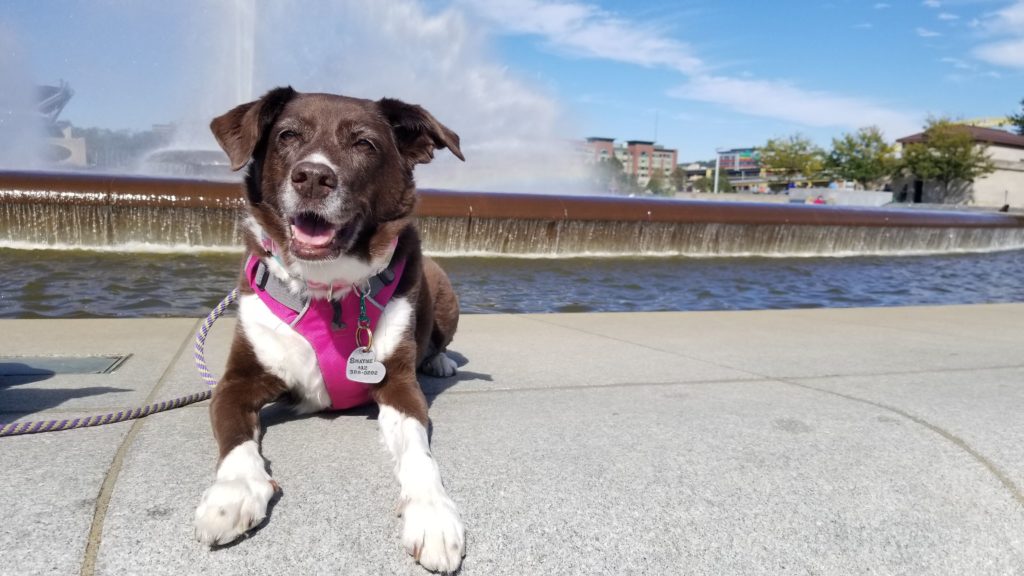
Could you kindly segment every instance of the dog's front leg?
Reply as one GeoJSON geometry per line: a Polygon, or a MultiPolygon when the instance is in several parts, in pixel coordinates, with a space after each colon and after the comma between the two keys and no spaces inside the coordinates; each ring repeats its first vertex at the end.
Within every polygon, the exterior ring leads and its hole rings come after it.
{"type": "Polygon", "coordinates": [[[215,483],[205,491],[195,512],[194,523],[196,539],[205,544],[216,545],[229,543],[262,522],[265,517],[267,506],[278,486],[267,472],[259,448],[259,411],[263,406],[279,397],[285,390],[285,385],[280,379],[263,371],[255,360],[240,362],[233,361],[248,348],[248,343],[236,335],[229,362],[229,369],[215,390],[210,408],[211,423],[219,446],[220,456],[215,483]]]}
{"type": "Polygon", "coordinates": [[[465,531],[457,507],[448,495],[442,483],[438,467],[432,456],[427,435],[427,403],[415,377],[413,356],[406,362],[388,362],[389,375],[384,384],[375,390],[374,396],[380,407],[379,422],[384,442],[396,461],[396,472],[401,488],[400,514],[403,518],[402,541],[404,547],[422,566],[432,571],[453,572],[460,566],[465,548],[465,531]],[[398,375],[391,372],[399,365],[402,369],[398,375]]]}

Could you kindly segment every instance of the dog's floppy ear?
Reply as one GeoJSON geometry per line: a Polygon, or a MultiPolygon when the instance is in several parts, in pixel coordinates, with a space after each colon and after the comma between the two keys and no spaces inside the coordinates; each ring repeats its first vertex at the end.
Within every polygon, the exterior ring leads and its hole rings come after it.
{"type": "Polygon", "coordinates": [[[273,89],[258,100],[240,105],[211,121],[210,127],[218,143],[229,157],[232,170],[236,171],[243,167],[253,155],[268,129],[272,126],[285,106],[297,93],[289,86],[273,89]]]}
{"type": "Polygon", "coordinates": [[[433,150],[447,148],[461,160],[465,160],[459,146],[460,141],[458,135],[439,122],[421,106],[408,104],[397,99],[383,98],[377,102],[381,111],[391,125],[399,151],[406,159],[410,168],[416,164],[430,162],[433,158],[433,150]]]}

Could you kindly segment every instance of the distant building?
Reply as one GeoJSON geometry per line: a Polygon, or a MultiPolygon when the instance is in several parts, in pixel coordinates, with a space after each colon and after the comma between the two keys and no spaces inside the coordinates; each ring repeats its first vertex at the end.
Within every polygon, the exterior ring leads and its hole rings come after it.
{"type": "Polygon", "coordinates": [[[768,190],[768,178],[761,164],[760,154],[757,148],[750,147],[748,148],[735,148],[718,152],[719,170],[730,182],[735,190],[754,190],[763,192],[768,190]]]}
{"type": "Polygon", "coordinates": [[[153,125],[152,123],[151,132],[168,140],[171,140],[177,132],[177,126],[173,123],[158,123],[153,125]]]}
{"type": "Polygon", "coordinates": [[[666,148],[651,141],[631,140],[616,146],[614,138],[600,137],[588,137],[585,141],[577,143],[579,153],[584,163],[595,164],[613,157],[621,161],[623,172],[635,178],[639,186],[646,186],[654,174],[660,173],[666,182],[675,168],[677,160],[677,150],[666,148]]]}
{"type": "MultiPolygon", "coordinates": [[[[1024,137],[1003,130],[974,126],[964,126],[970,133],[976,143],[987,147],[987,153],[995,165],[995,172],[966,185],[961,191],[969,204],[990,207],[1001,207],[1005,205],[1015,208],[1024,208],[1024,137]]],[[[941,184],[934,182],[926,182],[911,178],[898,178],[891,184],[897,201],[938,203],[943,202],[941,184]]],[[[919,143],[925,140],[924,133],[918,133],[896,140],[902,145],[919,143]]]]}
{"type": "Polygon", "coordinates": [[[714,177],[714,162],[701,161],[699,162],[691,162],[678,164],[679,169],[683,171],[685,179],[682,192],[694,192],[696,182],[704,178],[711,179],[714,177]]]}
{"type": "Polygon", "coordinates": [[[58,120],[59,115],[75,93],[66,82],[60,81],[58,86],[37,86],[35,90],[35,99],[36,111],[46,133],[46,144],[43,158],[48,162],[59,165],[82,167],[86,165],[86,147],[84,139],[72,137],[70,124],[58,120]]]}

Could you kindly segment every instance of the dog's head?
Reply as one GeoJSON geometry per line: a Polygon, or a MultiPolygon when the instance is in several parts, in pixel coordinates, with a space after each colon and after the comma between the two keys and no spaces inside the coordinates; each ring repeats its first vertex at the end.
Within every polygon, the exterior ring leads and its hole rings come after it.
{"type": "Polygon", "coordinates": [[[373,101],[326,94],[300,94],[288,87],[273,90],[256,101],[241,105],[212,120],[211,129],[230,160],[233,171],[248,165],[246,192],[252,216],[281,252],[286,262],[324,262],[347,256],[368,263],[394,241],[411,217],[416,201],[412,172],[415,165],[431,161],[434,149],[446,148],[462,160],[458,136],[421,107],[392,99],[373,101]]]}

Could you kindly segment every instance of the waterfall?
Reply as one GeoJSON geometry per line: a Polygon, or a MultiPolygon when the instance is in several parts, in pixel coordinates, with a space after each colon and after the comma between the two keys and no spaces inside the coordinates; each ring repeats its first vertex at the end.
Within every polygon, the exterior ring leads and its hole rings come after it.
{"type": "Polygon", "coordinates": [[[680,256],[703,257],[741,256],[794,257],[809,256],[896,255],[973,252],[1024,249],[1024,228],[892,227],[847,226],[835,225],[816,226],[777,224],[725,224],[710,222],[685,223],[592,221],[562,221],[420,217],[419,226],[427,253],[452,256],[497,255],[527,257],[624,256],[680,256]]]}
{"type": "Polygon", "coordinates": [[[186,208],[147,206],[33,204],[1,203],[0,208],[0,247],[13,248],[42,248],[142,252],[237,251],[240,247],[239,212],[233,209],[213,208],[186,208]]]}
{"type": "MultiPolygon", "coordinates": [[[[1024,218],[1010,214],[970,212],[672,201],[611,197],[470,193],[423,189],[417,211],[419,227],[427,253],[452,256],[574,257],[579,256],[829,256],[928,254],[1024,249],[1024,218]]],[[[238,183],[167,178],[132,178],[95,175],[0,172],[0,247],[43,247],[119,251],[240,251],[240,211],[243,203],[238,183]]]]}

